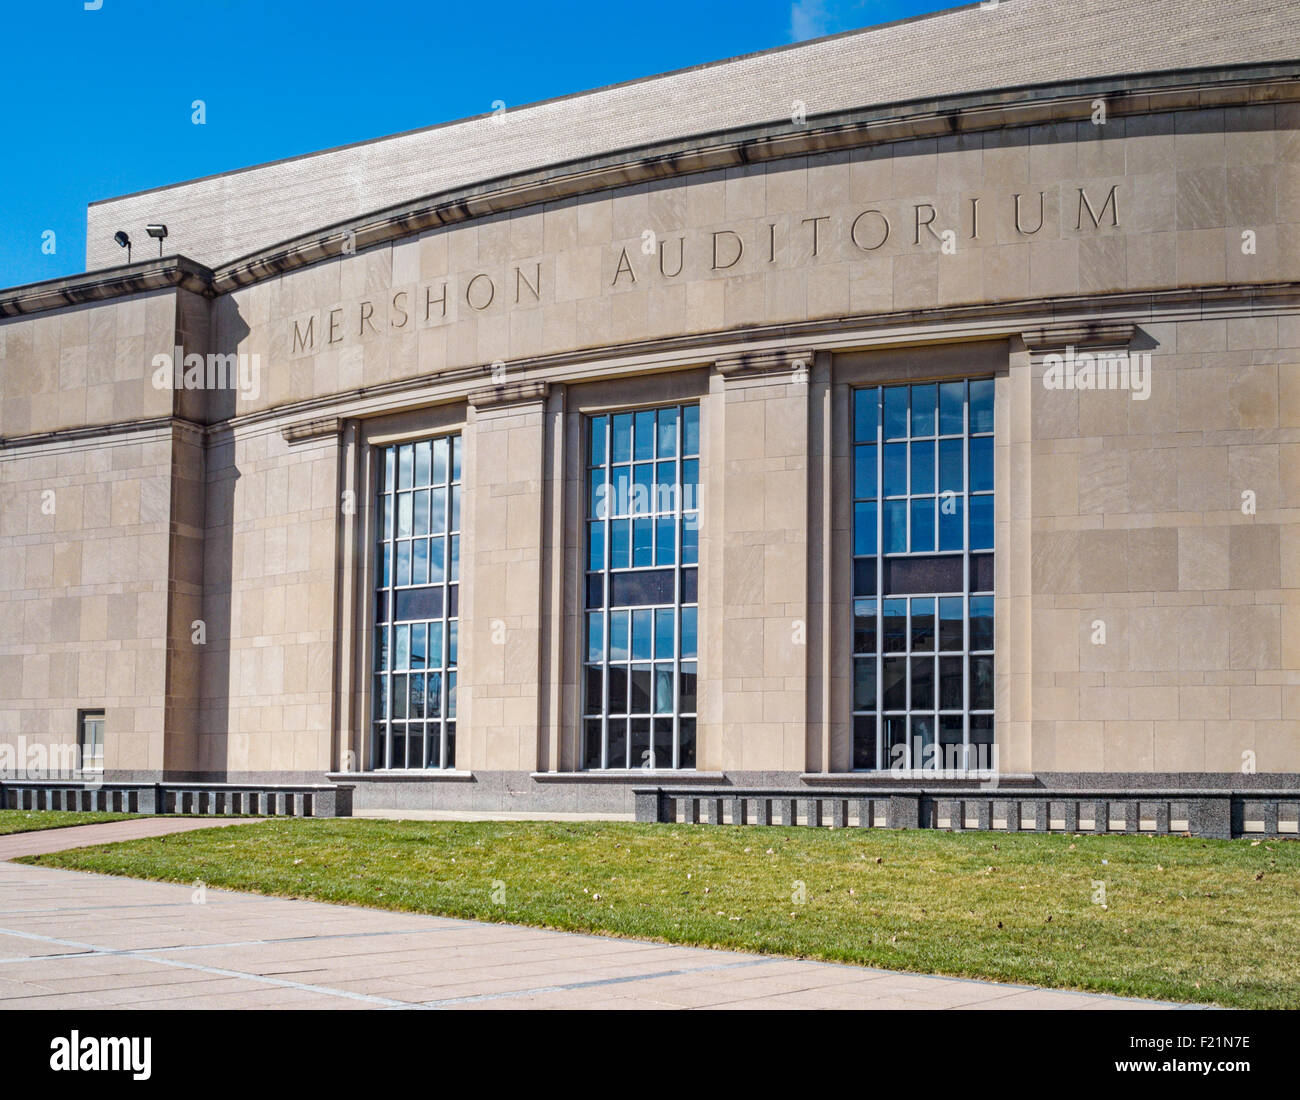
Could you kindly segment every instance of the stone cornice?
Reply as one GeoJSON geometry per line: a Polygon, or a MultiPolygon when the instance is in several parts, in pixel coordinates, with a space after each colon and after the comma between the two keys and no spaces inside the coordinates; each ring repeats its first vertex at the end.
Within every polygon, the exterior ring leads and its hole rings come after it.
{"type": "Polygon", "coordinates": [[[213,271],[184,256],[171,256],[158,259],[25,285],[0,292],[0,317],[13,317],[156,290],[176,287],[209,297],[216,296],[213,271]]]}
{"type": "Polygon", "coordinates": [[[173,257],[0,291],[0,317],[25,314],[167,286],[179,286],[212,297],[309,265],[434,228],[533,205],[625,186],[780,159],[885,143],[1089,118],[1094,100],[1104,99],[1110,117],[1222,107],[1300,101],[1300,61],[1189,70],[1029,86],[867,108],[810,118],[800,126],[787,121],[699,135],[683,140],[630,149],[483,182],[394,206],[285,241],[211,269],[183,257],[173,257]]]}
{"type": "Polygon", "coordinates": [[[1110,117],[1300,99],[1300,62],[1183,71],[1029,86],[810,117],[804,124],[781,123],[703,134],[687,140],[630,149],[495,180],[406,203],[281,243],[216,268],[214,289],[221,294],[309,264],[427,230],[533,205],[625,186],[793,157],[891,142],[1089,118],[1096,99],[1104,99],[1110,117]]]}
{"type": "Polygon", "coordinates": [[[545,400],[550,390],[550,383],[545,381],[527,381],[505,384],[488,389],[475,390],[467,395],[468,404],[477,409],[486,409],[532,403],[539,403],[545,400]]]}
{"type": "Polygon", "coordinates": [[[1035,354],[1072,347],[1125,348],[1130,345],[1137,330],[1135,323],[1091,321],[1090,322],[1054,324],[1026,330],[1021,335],[1028,351],[1035,354]]]}
{"type": "Polygon", "coordinates": [[[301,421],[286,425],[281,430],[282,437],[288,444],[293,445],[304,441],[339,435],[344,428],[344,419],[339,417],[326,417],[305,421],[301,421]]]}
{"type": "Polygon", "coordinates": [[[0,437],[0,451],[43,446],[49,444],[99,446],[103,444],[105,436],[123,436],[143,433],[189,435],[197,441],[203,439],[205,426],[180,417],[167,416],[63,429],[6,438],[0,437]]]}
{"type": "Polygon", "coordinates": [[[814,350],[810,347],[779,347],[748,351],[744,351],[720,357],[715,361],[716,369],[728,382],[749,378],[759,378],[775,375],[788,376],[800,372],[807,373],[812,369],[814,350]]]}

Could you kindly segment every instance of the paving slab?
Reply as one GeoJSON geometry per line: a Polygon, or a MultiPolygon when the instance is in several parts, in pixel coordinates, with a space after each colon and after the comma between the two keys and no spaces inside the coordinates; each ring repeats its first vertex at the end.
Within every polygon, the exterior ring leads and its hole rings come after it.
{"type": "MultiPolygon", "coordinates": [[[[581,1009],[1020,1009],[1184,1008],[1168,1003],[613,938],[255,895],[140,880],[0,862],[0,1009],[134,1008],[581,1009]]],[[[39,851],[239,823],[235,821],[162,818],[18,834],[39,851]]]]}

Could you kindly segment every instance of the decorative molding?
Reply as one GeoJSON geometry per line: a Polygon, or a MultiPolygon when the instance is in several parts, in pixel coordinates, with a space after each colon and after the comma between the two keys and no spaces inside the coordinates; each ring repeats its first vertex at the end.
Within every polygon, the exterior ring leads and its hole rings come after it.
{"type": "Polygon", "coordinates": [[[550,391],[551,383],[544,381],[524,381],[505,384],[488,389],[473,391],[466,396],[468,404],[477,409],[484,409],[543,402],[550,391]]]}
{"type": "Polygon", "coordinates": [[[338,436],[344,428],[344,419],[340,417],[326,417],[287,425],[281,428],[282,437],[288,444],[293,445],[309,440],[332,436],[338,436]]]}
{"type": "MultiPolygon", "coordinates": [[[[205,435],[205,426],[175,416],[152,418],[56,430],[6,438],[0,437],[0,450],[45,446],[51,444],[74,446],[79,443],[90,448],[104,445],[105,437],[126,436],[142,433],[151,433],[160,438],[168,434],[188,434],[199,440],[205,435]]],[[[135,442],[123,438],[122,443],[135,442]]]]}
{"type": "Polygon", "coordinates": [[[777,375],[788,377],[801,372],[806,376],[812,369],[814,361],[814,349],[810,347],[792,348],[771,348],[740,352],[718,358],[715,362],[717,371],[729,382],[745,379],[754,379],[777,375]]]}
{"type": "Polygon", "coordinates": [[[1136,325],[1130,322],[1089,321],[1085,322],[1053,324],[1023,331],[1021,337],[1030,353],[1038,354],[1070,347],[1128,348],[1138,330],[1136,325]]]}

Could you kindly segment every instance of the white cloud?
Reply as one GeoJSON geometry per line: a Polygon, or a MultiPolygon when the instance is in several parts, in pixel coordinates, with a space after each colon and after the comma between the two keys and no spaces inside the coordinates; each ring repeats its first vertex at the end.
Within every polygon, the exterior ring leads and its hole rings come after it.
{"type": "Polygon", "coordinates": [[[791,7],[791,35],[793,41],[801,41],[822,36],[831,33],[831,16],[827,9],[826,0],[795,0],[791,7]]]}

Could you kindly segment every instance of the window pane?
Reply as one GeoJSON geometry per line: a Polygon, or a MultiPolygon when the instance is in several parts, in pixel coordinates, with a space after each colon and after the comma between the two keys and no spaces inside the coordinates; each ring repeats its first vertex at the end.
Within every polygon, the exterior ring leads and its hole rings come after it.
{"type": "Polygon", "coordinates": [[[854,660],[854,689],[853,706],[855,710],[874,710],[876,706],[876,660],[873,658],[854,660]]]}
{"type": "Polygon", "coordinates": [[[938,487],[940,492],[951,491],[960,493],[964,490],[963,463],[962,457],[963,447],[961,440],[940,440],[938,445],[939,453],[939,476],[938,487]]]}
{"type": "Polygon", "coordinates": [[[677,438],[678,410],[675,408],[659,409],[657,416],[658,433],[657,452],[658,457],[671,457],[677,454],[677,438]]]}
{"type": "Polygon", "coordinates": [[[429,542],[424,539],[418,539],[412,542],[412,573],[411,582],[415,585],[423,585],[429,583],[429,542]]]}
{"type": "MultiPolygon", "coordinates": [[[[434,484],[441,484],[447,482],[449,441],[445,436],[432,441],[432,460],[431,479],[434,484]]],[[[459,473],[457,469],[455,477],[459,477],[459,473]]]]}
{"type": "Polygon", "coordinates": [[[672,512],[678,510],[676,479],[677,464],[671,461],[656,463],[655,472],[654,495],[651,509],[656,512],[672,512]]]}
{"type": "Polygon", "coordinates": [[[907,657],[885,658],[883,664],[883,707],[887,710],[905,710],[907,703],[907,657]]]}
{"type": "Polygon", "coordinates": [[[648,518],[639,518],[633,521],[633,559],[632,563],[634,567],[643,567],[653,565],[653,537],[654,521],[648,518]]]}
{"type": "Polygon", "coordinates": [[[858,556],[873,555],[877,552],[876,539],[877,517],[877,504],[861,502],[854,505],[854,554],[858,556]]]}
{"type": "Polygon", "coordinates": [[[607,456],[606,445],[606,434],[608,422],[608,417],[603,415],[592,418],[590,425],[590,464],[594,466],[604,465],[607,456]]]}
{"type": "Polygon", "coordinates": [[[910,444],[910,454],[911,474],[910,491],[914,495],[935,493],[935,441],[927,440],[910,444]]]}
{"type": "Polygon", "coordinates": [[[883,480],[884,496],[892,496],[907,495],[907,469],[908,447],[907,443],[889,443],[884,447],[883,480]]]}
{"type": "Polygon", "coordinates": [[[882,611],[883,646],[884,652],[904,652],[907,647],[907,599],[889,599],[884,601],[882,611]]]}
{"type": "Polygon", "coordinates": [[[609,715],[622,715],[627,712],[629,696],[628,685],[629,676],[627,666],[623,665],[610,665],[608,669],[609,715]]]}
{"type": "Polygon", "coordinates": [[[961,651],[964,647],[963,614],[963,600],[958,596],[939,599],[940,634],[939,639],[941,649],[947,651],[961,651]]]}
{"type": "Polygon", "coordinates": [[[963,411],[965,388],[965,382],[956,382],[940,384],[939,415],[939,434],[960,434],[964,432],[963,411]]]}
{"type": "Polygon", "coordinates": [[[972,550],[992,549],[994,540],[993,523],[993,496],[987,494],[970,497],[971,514],[970,537],[972,550]]]}
{"type": "Polygon", "coordinates": [[[621,569],[628,568],[631,564],[631,520],[614,520],[610,523],[611,539],[611,555],[609,567],[613,569],[621,569]]]}
{"type": "Polygon", "coordinates": [[[399,448],[399,460],[398,489],[408,489],[412,486],[413,470],[413,448],[410,444],[399,448]]]}
{"type": "Polygon", "coordinates": [[[698,455],[700,451],[699,430],[699,406],[689,405],[683,408],[683,455],[698,455]]]}
{"type": "Polygon", "coordinates": [[[630,611],[612,611],[610,615],[610,660],[617,661],[625,661],[630,657],[629,644],[629,621],[630,611]]]}
{"type": "Polygon", "coordinates": [[[674,707],[674,675],[672,663],[661,663],[655,665],[654,674],[654,712],[658,714],[672,714],[674,707]]]}
{"type": "Polygon", "coordinates": [[[592,570],[599,570],[605,568],[605,525],[602,521],[594,520],[588,524],[589,547],[588,568],[592,570]]]}
{"type": "Polygon", "coordinates": [[[910,749],[912,754],[911,767],[917,769],[932,768],[936,767],[936,749],[934,737],[934,721],[932,716],[913,716],[911,720],[911,728],[910,749]]]}
{"type": "Polygon", "coordinates": [[[928,656],[911,659],[911,701],[910,706],[912,710],[928,710],[934,708],[934,659],[928,656]]]}
{"type": "Polygon", "coordinates": [[[697,653],[697,607],[683,607],[681,613],[681,657],[695,657],[697,653]]]}
{"type": "Polygon", "coordinates": [[[912,599],[911,604],[911,647],[913,651],[930,651],[934,650],[935,634],[935,599],[912,599]]]}
{"type": "Polygon", "coordinates": [[[971,651],[984,650],[992,650],[994,646],[994,623],[993,619],[994,605],[992,596],[971,596],[970,601],[970,647],[971,651]]]}
{"type": "Polygon", "coordinates": [[[631,665],[630,674],[630,684],[629,713],[636,714],[648,713],[650,709],[651,699],[652,665],[647,664],[631,665]]]}
{"type": "Polygon", "coordinates": [[[425,486],[430,483],[431,473],[431,441],[423,441],[415,443],[415,486],[425,486]]]}
{"type": "Polygon", "coordinates": [[[656,540],[654,565],[671,565],[675,563],[677,522],[673,516],[659,518],[656,522],[656,540]]]}
{"type": "Polygon", "coordinates": [[[970,705],[973,710],[991,710],[994,704],[993,671],[993,656],[970,656],[970,705]]]}
{"type": "Polygon", "coordinates": [[[876,493],[877,469],[876,448],[874,444],[858,445],[855,449],[854,496],[860,499],[875,499],[876,493]]]}
{"type": "Polygon", "coordinates": [[[994,428],[993,420],[994,414],[994,379],[970,381],[970,429],[971,433],[992,432],[994,428]]]}
{"type": "Polygon", "coordinates": [[[583,756],[584,766],[589,769],[599,769],[602,765],[603,737],[601,720],[597,718],[586,722],[584,728],[584,749],[583,756]]]}
{"type": "Polygon", "coordinates": [[[901,553],[907,551],[907,524],[908,502],[904,500],[885,501],[883,540],[882,550],[886,553],[901,553]]]}
{"type": "Polygon", "coordinates": [[[682,529],[682,565],[693,565],[698,564],[698,513],[691,513],[683,518],[682,529]]]}
{"type": "Polygon", "coordinates": [[[939,707],[943,710],[961,710],[963,706],[963,660],[959,657],[941,657],[939,661],[940,677],[940,690],[939,707]]]}
{"type": "Polygon", "coordinates": [[[607,760],[609,768],[623,769],[627,767],[627,733],[626,720],[608,720],[608,741],[607,760]]]}
{"type": "Polygon", "coordinates": [[[681,713],[694,713],[696,709],[697,683],[697,665],[693,662],[683,662],[680,667],[679,684],[679,705],[681,713]]]}
{"type": "Polygon", "coordinates": [[[670,608],[661,608],[655,611],[655,631],[654,656],[658,659],[672,659],[674,655],[674,611],[670,608]]]}
{"type": "Polygon", "coordinates": [[[876,609],[875,600],[854,600],[854,653],[874,654],[876,650],[876,609]]]}
{"type": "Polygon", "coordinates": [[[696,764],[696,718],[681,717],[678,721],[679,728],[678,739],[678,754],[679,766],[684,769],[693,769],[696,764]]]}
{"type": "Polygon", "coordinates": [[[649,515],[653,509],[654,498],[653,487],[653,476],[654,466],[650,463],[640,463],[634,466],[634,483],[632,493],[631,510],[634,515],[649,515]]]}
{"type": "Polygon", "coordinates": [[[649,659],[652,655],[653,612],[649,610],[638,610],[631,611],[632,621],[632,655],[634,659],[649,659]]]}
{"type": "Polygon", "coordinates": [[[877,387],[857,390],[854,395],[854,439],[858,442],[875,442],[877,435],[877,428],[879,416],[879,391],[877,387]]]}
{"type": "MultiPolygon", "coordinates": [[[[853,719],[853,758],[852,765],[855,770],[875,770],[877,765],[876,756],[876,716],[872,714],[857,716],[853,719]]],[[[863,809],[864,814],[870,811],[863,809]]]]}
{"type": "Polygon", "coordinates": [[[633,419],[632,414],[618,414],[613,417],[613,435],[612,462],[629,462],[632,457],[632,427],[633,419]]]}
{"type": "Polygon", "coordinates": [[[414,507],[412,526],[412,534],[419,536],[430,534],[430,498],[428,490],[421,490],[413,493],[414,507]]]}
{"type": "Polygon", "coordinates": [[[936,384],[913,386],[911,394],[911,436],[929,436],[935,434],[936,400],[936,384]]]}
{"type": "Polygon", "coordinates": [[[935,548],[935,497],[922,497],[911,501],[911,551],[925,553],[933,552],[935,548]]]}
{"type": "Polygon", "coordinates": [[[639,460],[654,458],[654,447],[656,434],[655,425],[655,412],[651,410],[646,410],[635,413],[634,457],[639,460]]]}
{"type": "Polygon", "coordinates": [[[939,529],[938,550],[943,551],[964,549],[963,528],[964,497],[959,495],[947,495],[939,498],[939,529]]]}
{"type": "Polygon", "coordinates": [[[588,641],[587,660],[592,661],[600,661],[604,654],[604,617],[603,612],[588,612],[588,641]]]}
{"type": "Polygon", "coordinates": [[[970,439],[969,465],[970,485],[971,491],[992,490],[994,474],[993,469],[993,438],[989,436],[970,439]]]}
{"type": "Polygon", "coordinates": [[[897,386],[884,388],[884,434],[887,439],[903,438],[907,437],[908,421],[908,386],[897,386]]]}

